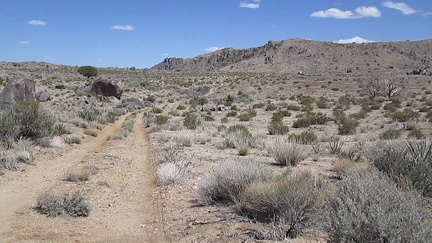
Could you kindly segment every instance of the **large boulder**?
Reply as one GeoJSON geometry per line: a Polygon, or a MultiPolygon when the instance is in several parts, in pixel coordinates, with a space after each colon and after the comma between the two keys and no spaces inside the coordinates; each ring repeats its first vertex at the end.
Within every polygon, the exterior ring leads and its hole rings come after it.
{"type": "Polygon", "coordinates": [[[4,108],[9,107],[19,101],[35,101],[35,96],[36,92],[35,87],[35,83],[33,80],[25,78],[15,78],[10,80],[0,94],[0,108],[4,108]]]}
{"type": "Polygon", "coordinates": [[[37,92],[36,96],[36,100],[40,102],[46,102],[50,100],[51,98],[51,96],[49,92],[45,91],[39,91],[41,92],[37,92]]]}
{"type": "Polygon", "coordinates": [[[113,96],[117,98],[118,99],[120,99],[123,92],[122,82],[119,80],[111,80],[103,78],[99,78],[93,82],[91,86],[90,93],[91,95],[96,96],[102,96],[106,97],[113,96]]]}

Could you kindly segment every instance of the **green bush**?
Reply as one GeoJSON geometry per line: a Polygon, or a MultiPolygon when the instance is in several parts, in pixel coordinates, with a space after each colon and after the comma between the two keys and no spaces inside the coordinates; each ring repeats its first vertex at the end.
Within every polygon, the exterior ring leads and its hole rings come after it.
{"type": "Polygon", "coordinates": [[[400,130],[390,129],[386,131],[385,131],[379,135],[380,139],[385,140],[391,140],[400,138],[401,134],[400,130]]]}
{"type": "Polygon", "coordinates": [[[338,128],[339,135],[352,135],[356,133],[356,130],[359,125],[359,122],[355,120],[352,120],[346,117],[342,120],[342,121],[338,128]]]}
{"type": "Polygon", "coordinates": [[[169,117],[164,115],[157,115],[155,118],[155,123],[158,125],[163,125],[167,123],[169,119],[169,117]]]}
{"type": "Polygon", "coordinates": [[[304,131],[299,134],[292,134],[289,136],[290,140],[297,142],[295,143],[306,144],[314,144],[317,139],[317,135],[312,131],[304,131]]]}
{"type": "Polygon", "coordinates": [[[272,111],[277,110],[277,106],[275,104],[271,103],[269,104],[265,107],[265,111],[272,111]]]}
{"type": "Polygon", "coordinates": [[[241,194],[246,187],[250,184],[259,181],[264,181],[270,179],[272,175],[270,168],[266,165],[262,163],[253,161],[227,161],[219,163],[215,166],[203,176],[202,183],[198,189],[198,193],[200,197],[200,201],[204,204],[213,204],[219,202],[238,202],[241,194]]]}
{"type": "Polygon", "coordinates": [[[330,203],[325,222],[325,229],[328,233],[329,241],[337,243],[348,242],[429,242],[432,236],[430,214],[426,210],[422,208],[419,200],[415,195],[400,190],[397,185],[381,174],[370,174],[362,175],[351,173],[340,182],[339,181],[337,190],[330,203]]]}
{"type": "Polygon", "coordinates": [[[283,135],[288,133],[289,131],[289,127],[285,125],[282,121],[276,120],[277,121],[272,121],[269,126],[268,129],[270,135],[283,135]]]}
{"type": "Polygon", "coordinates": [[[93,107],[87,107],[82,110],[78,112],[78,116],[84,120],[89,121],[95,121],[99,119],[101,115],[101,111],[93,107]]]}
{"type": "Polygon", "coordinates": [[[403,144],[388,141],[379,143],[367,154],[368,160],[372,162],[377,168],[379,170],[387,174],[391,178],[395,180],[400,186],[404,187],[408,186],[416,189],[424,195],[432,195],[432,143],[429,141],[422,140],[420,141],[409,141],[403,144]]]}
{"type": "Polygon", "coordinates": [[[78,73],[88,78],[97,76],[98,74],[98,72],[96,68],[92,66],[82,66],[78,69],[78,73]]]}
{"type": "Polygon", "coordinates": [[[271,221],[275,222],[278,229],[279,234],[276,234],[273,240],[284,240],[287,238],[295,238],[303,233],[306,228],[316,223],[320,215],[319,213],[324,203],[326,187],[324,183],[316,179],[308,172],[302,172],[291,175],[284,174],[267,181],[252,183],[242,192],[240,203],[241,212],[255,219],[261,220],[265,222],[271,221]]]}
{"type": "Polygon", "coordinates": [[[188,129],[194,130],[195,129],[203,123],[203,122],[202,118],[198,115],[193,113],[187,113],[185,116],[183,123],[184,126],[188,129]]]}
{"type": "Polygon", "coordinates": [[[12,147],[13,142],[21,138],[28,138],[35,139],[48,136],[59,135],[63,131],[60,126],[55,124],[55,118],[41,109],[38,102],[18,102],[9,109],[0,114],[0,141],[8,148],[12,147]]]}
{"type": "Polygon", "coordinates": [[[62,215],[67,214],[73,217],[77,217],[81,216],[85,217],[89,215],[91,208],[91,206],[87,199],[84,197],[80,191],[76,191],[71,193],[66,193],[62,195],[58,195],[50,191],[48,191],[43,194],[37,197],[36,201],[35,210],[40,213],[48,215],[50,217],[54,217],[62,215]]]}
{"type": "Polygon", "coordinates": [[[301,117],[294,121],[293,126],[293,128],[301,128],[308,127],[311,125],[321,125],[326,123],[329,119],[327,116],[319,112],[320,113],[316,113],[308,112],[305,116],[301,117]]]}
{"type": "Polygon", "coordinates": [[[226,115],[226,117],[236,117],[237,116],[237,112],[235,111],[229,111],[226,115]]]}

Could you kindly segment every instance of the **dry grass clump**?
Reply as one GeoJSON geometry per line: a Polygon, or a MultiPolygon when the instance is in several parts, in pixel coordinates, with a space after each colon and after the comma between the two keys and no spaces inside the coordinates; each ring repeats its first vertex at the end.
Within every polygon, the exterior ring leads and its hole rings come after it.
{"type": "Polygon", "coordinates": [[[64,136],[64,141],[68,144],[81,144],[82,140],[81,136],[77,135],[69,135],[65,137],[64,136]]]}
{"type": "Polygon", "coordinates": [[[376,170],[374,166],[368,163],[364,162],[358,162],[347,159],[337,160],[333,165],[333,169],[337,174],[338,176],[342,177],[346,176],[351,173],[355,173],[362,174],[372,173],[376,170]]]}
{"type": "Polygon", "coordinates": [[[64,180],[67,181],[73,182],[77,182],[88,181],[90,178],[90,174],[91,176],[92,172],[89,167],[85,167],[78,170],[79,169],[72,169],[68,171],[64,180]]]}
{"type": "Polygon", "coordinates": [[[35,158],[34,151],[33,152],[34,146],[34,145],[32,141],[28,139],[19,139],[13,146],[13,152],[10,154],[5,155],[4,159],[3,157],[3,162],[6,169],[13,170],[17,170],[19,167],[19,163],[31,164],[34,162],[35,158]]]}
{"type": "Polygon", "coordinates": [[[187,156],[181,153],[178,147],[172,145],[168,145],[164,152],[164,154],[157,169],[157,178],[156,185],[161,186],[168,185],[178,183],[185,179],[188,175],[192,166],[192,162],[193,156],[187,156]]]}
{"type": "Polygon", "coordinates": [[[174,136],[173,140],[179,144],[186,147],[190,147],[194,145],[196,141],[196,137],[195,134],[194,134],[188,130],[182,130],[184,131],[180,131],[177,135],[174,136]]]}
{"type": "Polygon", "coordinates": [[[269,153],[275,160],[278,164],[286,166],[295,166],[306,158],[306,155],[302,146],[288,139],[282,138],[278,138],[273,142],[268,145],[267,149],[269,153]]]}
{"type": "Polygon", "coordinates": [[[278,234],[273,233],[274,240],[283,240],[287,238],[295,238],[303,233],[303,231],[317,221],[319,215],[321,214],[325,199],[327,195],[326,184],[315,178],[308,172],[303,172],[296,174],[283,174],[270,180],[250,184],[244,191],[241,196],[239,205],[242,212],[253,218],[267,222],[272,221],[277,225],[277,229],[278,234]]]}
{"type": "Polygon", "coordinates": [[[51,191],[48,191],[37,197],[36,204],[34,208],[39,213],[48,215],[50,217],[54,217],[62,215],[67,214],[73,217],[77,217],[81,216],[85,217],[89,215],[91,208],[89,201],[84,197],[81,191],[77,191],[65,193],[61,195],[55,193],[51,191]]]}
{"type": "Polygon", "coordinates": [[[98,131],[93,129],[85,129],[83,132],[84,134],[90,136],[97,137],[98,133],[98,131]]]}
{"type": "Polygon", "coordinates": [[[219,202],[238,202],[241,194],[246,187],[250,184],[259,181],[264,181],[270,179],[272,175],[270,168],[266,165],[262,163],[254,161],[224,161],[226,162],[221,162],[215,166],[203,176],[202,183],[199,188],[198,192],[202,203],[207,205],[219,202]]]}
{"type": "Polygon", "coordinates": [[[411,193],[400,190],[397,185],[384,175],[379,173],[371,173],[364,175],[352,173],[343,178],[339,184],[335,194],[330,203],[325,222],[325,227],[331,242],[430,242],[432,235],[431,229],[432,225],[431,216],[426,209],[422,207],[418,196],[411,193]]]}

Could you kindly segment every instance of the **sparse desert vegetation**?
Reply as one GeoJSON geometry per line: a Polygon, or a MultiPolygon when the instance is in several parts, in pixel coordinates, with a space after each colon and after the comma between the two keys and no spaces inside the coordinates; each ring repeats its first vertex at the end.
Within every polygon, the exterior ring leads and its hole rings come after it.
{"type": "MultiPolygon", "coordinates": [[[[31,232],[40,232],[42,240],[65,241],[64,235],[80,227],[93,230],[91,234],[77,233],[72,238],[78,241],[91,241],[107,232],[130,231],[134,237],[161,232],[165,241],[194,242],[227,242],[282,241],[294,238],[308,242],[428,242],[431,236],[432,156],[432,95],[429,75],[406,75],[414,66],[410,60],[404,66],[380,65],[362,56],[350,66],[331,64],[326,68],[304,71],[275,64],[275,70],[257,64],[257,71],[244,70],[237,64],[211,73],[204,68],[199,71],[187,61],[179,72],[161,71],[161,64],[152,69],[104,68],[79,67],[29,62],[0,64],[10,78],[26,75],[30,76],[38,90],[50,93],[50,99],[42,101],[18,101],[0,113],[0,153],[2,164],[0,172],[0,188],[13,199],[4,198],[0,205],[12,207],[13,214],[5,209],[0,215],[11,219],[1,236],[25,240],[31,232]],[[114,80],[124,80],[110,95],[102,96],[89,83],[119,84],[114,80]],[[28,222],[28,229],[20,229],[22,222],[28,222]],[[50,216],[42,217],[34,212],[50,216]],[[84,222],[78,216],[86,216],[84,222]]],[[[347,47],[338,45],[339,56],[346,57],[347,47]]],[[[379,47],[385,50],[379,55],[387,55],[391,47],[379,47]]],[[[0,84],[0,89],[6,89],[6,77],[0,84]]],[[[275,48],[280,44],[272,42],[267,45],[275,48]]],[[[311,51],[315,44],[308,43],[311,51]]]]}

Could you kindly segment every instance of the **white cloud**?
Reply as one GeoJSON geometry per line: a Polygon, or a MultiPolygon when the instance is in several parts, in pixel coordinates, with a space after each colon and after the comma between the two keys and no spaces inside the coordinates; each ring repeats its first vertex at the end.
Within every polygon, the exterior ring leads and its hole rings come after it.
{"type": "Polygon", "coordinates": [[[386,1],[382,3],[382,6],[393,9],[401,11],[404,15],[414,14],[414,13],[418,12],[418,11],[412,8],[408,5],[406,3],[400,2],[398,2],[386,1]]]}
{"type": "Polygon", "coordinates": [[[423,13],[422,16],[424,17],[431,16],[432,14],[432,12],[425,12],[427,13],[423,13]]]}
{"type": "Polygon", "coordinates": [[[344,44],[355,43],[367,43],[374,42],[374,41],[362,38],[362,37],[357,36],[349,39],[341,39],[337,41],[334,42],[344,44]]]}
{"type": "Polygon", "coordinates": [[[208,47],[210,48],[206,48],[207,53],[208,52],[212,52],[223,49],[223,47],[208,47]]]}
{"type": "Polygon", "coordinates": [[[130,25],[114,25],[110,27],[112,28],[110,29],[119,30],[123,30],[130,31],[135,30],[134,26],[130,25]]]}
{"type": "Polygon", "coordinates": [[[260,6],[259,1],[253,1],[256,3],[241,2],[239,6],[242,8],[258,9],[260,6]]]}
{"type": "Polygon", "coordinates": [[[309,16],[313,17],[329,18],[344,19],[354,19],[368,17],[380,17],[381,13],[377,8],[373,6],[370,7],[364,6],[355,9],[354,12],[350,11],[345,11],[335,8],[331,8],[327,10],[323,10],[314,12],[309,16]]]}
{"type": "Polygon", "coordinates": [[[381,16],[381,12],[375,7],[372,6],[370,7],[363,6],[361,7],[356,8],[355,12],[357,13],[357,17],[376,17],[374,18],[379,17],[381,16]]]}
{"type": "Polygon", "coordinates": [[[26,40],[21,40],[23,41],[19,41],[19,44],[26,45],[30,44],[30,41],[26,40]]]}
{"type": "Polygon", "coordinates": [[[40,26],[44,26],[47,25],[47,22],[40,20],[31,20],[27,22],[27,24],[32,25],[40,26]]]}

